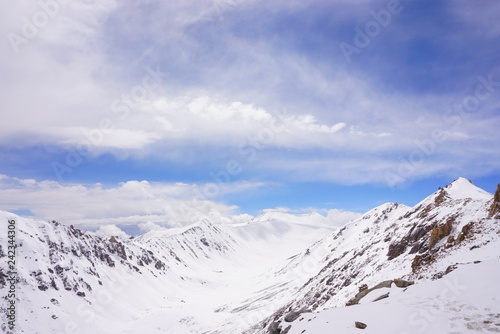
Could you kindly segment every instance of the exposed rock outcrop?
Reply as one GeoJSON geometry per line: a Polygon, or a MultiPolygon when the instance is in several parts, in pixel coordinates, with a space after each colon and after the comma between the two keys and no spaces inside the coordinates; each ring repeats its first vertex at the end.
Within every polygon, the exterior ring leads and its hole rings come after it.
{"type": "MultiPolygon", "coordinates": [[[[346,306],[357,305],[361,300],[363,298],[371,292],[378,289],[385,288],[390,288],[393,282],[399,288],[404,288],[414,284],[414,281],[408,281],[401,279],[396,279],[394,280],[387,280],[379,283],[371,288],[368,288],[365,284],[360,287],[358,292],[355,297],[349,300],[346,304],[346,306]]],[[[387,293],[372,301],[377,301],[388,297],[390,295],[387,293]]]]}
{"type": "Polygon", "coordinates": [[[445,237],[450,235],[452,229],[452,225],[453,219],[448,219],[446,223],[432,229],[430,238],[429,243],[429,249],[432,249],[439,241],[445,237]]]}
{"type": "Polygon", "coordinates": [[[394,284],[399,288],[405,288],[409,286],[414,284],[414,282],[413,281],[409,281],[401,279],[395,279],[394,281],[393,279],[394,284]]]}
{"type": "Polygon", "coordinates": [[[388,292],[378,297],[371,302],[381,301],[380,300],[388,298],[390,293],[388,292]]]}
{"type": "Polygon", "coordinates": [[[268,333],[271,334],[280,334],[281,330],[280,323],[279,321],[274,321],[276,322],[272,322],[268,328],[268,333]]]}
{"type": "Polygon", "coordinates": [[[493,202],[491,206],[489,211],[488,218],[491,218],[500,219],[500,183],[499,183],[493,199],[493,202]]]}
{"type": "Polygon", "coordinates": [[[292,322],[299,318],[302,313],[310,312],[312,312],[306,309],[302,309],[298,311],[293,311],[288,313],[284,318],[285,322],[292,322]]]}
{"type": "Polygon", "coordinates": [[[384,296],[392,285],[404,289],[413,284],[412,280],[429,279],[438,279],[453,270],[454,266],[444,265],[448,256],[457,252],[473,250],[488,243],[480,240],[493,238],[497,234],[492,221],[487,216],[500,216],[500,188],[492,204],[492,195],[475,186],[468,180],[460,178],[449,185],[440,189],[411,208],[389,203],[374,209],[346,225],[326,240],[309,249],[307,253],[309,258],[314,258],[318,248],[325,251],[327,255],[316,256],[323,266],[316,276],[310,278],[299,290],[295,299],[284,304],[259,325],[247,330],[245,334],[260,334],[264,323],[281,319],[290,311],[306,307],[314,311],[324,307],[339,307],[343,305],[353,305],[384,296]],[[391,272],[401,279],[384,281],[391,272]],[[386,288],[386,291],[372,291],[377,289],[386,288]]]}

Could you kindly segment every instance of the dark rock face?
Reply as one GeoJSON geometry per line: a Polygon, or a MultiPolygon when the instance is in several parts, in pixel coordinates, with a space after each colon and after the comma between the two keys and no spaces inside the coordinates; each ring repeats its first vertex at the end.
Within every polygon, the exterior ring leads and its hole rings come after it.
{"type": "Polygon", "coordinates": [[[425,254],[415,256],[415,258],[413,259],[411,267],[412,267],[412,271],[413,273],[417,273],[421,268],[434,262],[435,258],[430,254],[429,253],[425,253],[425,254]]]}
{"type": "Polygon", "coordinates": [[[280,322],[272,322],[269,327],[268,329],[268,333],[271,334],[280,334],[281,330],[280,326],[280,322]]]}
{"type": "MultiPolygon", "coordinates": [[[[36,287],[41,291],[51,290],[72,292],[81,297],[85,297],[87,293],[93,290],[91,285],[79,276],[79,269],[100,279],[97,266],[99,262],[110,267],[114,267],[119,263],[140,273],[139,269],[133,265],[136,261],[150,271],[153,267],[159,272],[166,270],[167,266],[149,250],[139,247],[134,251],[130,244],[121,241],[116,236],[108,239],[94,236],[74,228],[64,226],[54,221],[47,224],[57,226],[57,231],[61,234],[65,234],[70,238],[59,238],[57,232],[54,237],[47,234],[39,237],[39,241],[45,245],[51,265],[43,270],[32,271],[29,275],[36,280],[36,287]],[[73,259],[80,259],[80,268],[74,265],[73,259]]],[[[0,287],[4,285],[3,273],[0,269],[0,287]]]]}
{"type": "Polygon", "coordinates": [[[209,247],[210,247],[210,245],[206,239],[207,238],[201,238],[200,241],[204,246],[209,247]]]}
{"type": "Polygon", "coordinates": [[[399,256],[405,252],[408,244],[408,240],[404,239],[394,244],[390,244],[387,256],[388,256],[388,260],[391,260],[399,256]]]}
{"type": "Polygon", "coordinates": [[[472,222],[464,226],[463,227],[461,231],[461,232],[457,238],[455,243],[460,243],[466,239],[467,238],[471,237],[472,233],[472,229],[474,225],[472,222]]]}
{"type": "MultiPolygon", "coordinates": [[[[424,224],[425,225],[420,225],[417,223],[410,229],[407,235],[400,240],[396,242],[389,245],[388,255],[388,260],[391,260],[399,256],[405,252],[409,246],[412,247],[409,252],[409,254],[420,253],[427,251],[427,244],[428,238],[424,238],[432,228],[431,226],[424,224]]],[[[451,222],[450,227],[451,229],[451,222]]]]}
{"type": "Polygon", "coordinates": [[[491,218],[500,219],[500,182],[497,187],[497,189],[494,196],[493,202],[491,206],[489,211],[488,218],[491,218]]]}
{"type": "Polygon", "coordinates": [[[432,229],[429,244],[429,249],[430,249],[438,242],[442,239],[450,234],[452,229],[452,225],[453,219],[448,219],[446,223],[440,226],[436,227],[432,229]]]}
{"type": "Polygon", "coordinates": [[[287,334],[291,328],[292,326],[290,325],[286,327],[280,334],[287,334]]]}
{"type": "Polygon", "coordinates": [[[311,312],[305,309],[301,309],[303,310],[289,312],[285,317],[284,320],[287,322],[292,322],[299,318],[302,313],[311,312]]]}

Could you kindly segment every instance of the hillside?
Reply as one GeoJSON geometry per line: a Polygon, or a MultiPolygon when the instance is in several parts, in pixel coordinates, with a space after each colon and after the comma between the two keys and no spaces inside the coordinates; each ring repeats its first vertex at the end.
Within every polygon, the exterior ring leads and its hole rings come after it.
{"type": "MultiPolygon", "coordinates": [[[[0,211],[0,219],[6,221],[13,218],[17,221],[18,322],[17,333],[100,333],[104,327],[107,333],[273,333],[326,333],[341,330],[346,333],[357,331],[353,321],[365,322],[367,333],[418,333],[424,328],[420,311],[442,307],[441,311],[433,315],[436,321],[426,320],[426,332],[442,332],[456,330],[499,331],[499,315],[496,280],[499,275],[500,231],[497,211],[499,191],[494,195],[476,187],[468,180],[460,178],[411,207],[395,203],[383,204],[337,229],[334,219],[316,214],[296,215],[280,212],[267,212],[245,223],[225,225],[216,225],[207,220],[182,228],[151,231],[136,238],[103,237],[55,222],[37,221],[0,211]],[[440,292],[453,285],[466,286],[466,290],[440,297],[440,292]],[[382,295],[382,300],[371,303],[382,295]]],[[[7,285],[6,235],[0,233],[0,289],[5,292],[7,285]]],[[[5,316],[1,328],[7,333],[5,316]]]]}
{"type": "MultiPolygon", "coordinates": [[[[459,178],[448,186],[439,190],[411,208],[395,204],[386,204],[372,210],[360,218],[351,222],[315,246],[316,261],[323,263],[322,270],[290,297],[291,301],[283,306],[264,321],[247,332],[266,332],[258,328],[283,320],[283,317],[293,311],[304,310],[320,313],[324,310],[358,304],[363,300],[361,290],[382,285],[396,285],[390,281],[401,279],[407,282],[426,282],[442,278],[458,267],[466,267],[465,271],[473,271],[475,262],[489,260],[490,280],[499,275],[498,262],[500,251],[498,220],[487,218],[493,203],[494,196],[475,186],[468,180],[459,178]]],[[[367,298],[374,299],[388,292],[374,289],[367,298]]],[[[359,305],[346,307],[354,312],[359,305]]],[[[325,329],[336,329],[333,324],[325,329]]],[[[291,333],[296,333],[293,325],[291,333]]]]}

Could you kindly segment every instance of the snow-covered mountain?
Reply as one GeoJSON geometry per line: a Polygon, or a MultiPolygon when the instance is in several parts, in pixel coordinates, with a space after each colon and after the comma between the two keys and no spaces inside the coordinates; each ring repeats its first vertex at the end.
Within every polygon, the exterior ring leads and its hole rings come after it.
{"type": "MultiPolygon", "coordinates": [[[[500,189],[494,196],[476,187],[468,180],[460,178],[412,207],[394,203],[383,204],[337,229],[335,219],[317,214],[296,215],[280,212],[268,212],[243,224],[219,225],[204,221],[183,228],[151,231],[136,238],[102,237],[54,222],[36,221],[0,211],[2,222],[15,217],[17,224],[17,284],[18,312],[17,333],[252,333],[281,333],[286,333],[322,333],[355,330],[353,320],[367,322],[367,333],[416,333],[424,326],[392,326],[398,330],[379,331],[387,321],[397,322],[424,305],[432,307],[432,298],[453,276],[468,284],[476,281],[493,296],[500,295],[495,282],[500,273],[500,231],[498,225],[500,217],[500,189]],[[388,298],[376,303],[370,301],[388,293],[388,298]]],[[[469,285],[464,303],[478,293],[478,302],[452,306],[461,309],[452,316],[472,314],[471,307],[475,307],[480,320],[488,322],[481,329],[500,329],[498,303],[484,296],[469,285]]],[[[7,287],[6,234],[0,233],[0,290],[7,287]]],[[[452,320],[443,318],[429,327],[446,324],[452,320]]],[[[470,326],[470,321],[461,319],[459,328],[470,326]]],[[[2,321],[2,331],[7,331],[4,317],[2,321]]]]}
{"type": "MultiPolygon", "coordinates": [[[[422,282],[435,289],[434,285],[428,282],[445,276],[457,267],[466,272],[476,270],[475,261],[486,261],[491,281],[500,274],[500,228],[498,219],[492,219],[493,195],[475,186],[467,179],[459,178],[445,188],[441,188],[412,208],[393,203],[385,204],[372,210],[321,241],[308,256],[313,256],[314,260],[323,264],[319,274],[313,277],[295,293],[291,294],[290,300],[268,318],[252,328],[246,333],[263,333],[267,331],[260,329],[280,320],[290,312],[301,310],[330,314],[326,310],[360,303],[364,297],[361,291],[370,288],[387,285],[393,286],[392,281],[401,279],[406,282],[422,282]]],[[[317,327],[314,323],[315,315],[305,315],[309,325],[295,325],[284,322],[283,329],[291,325],[291,333],[312,333],[318,328],[322,328],[323,332],[338,330],[334,322],[317,327]]],[[[379,289],[371,290],[367,299],[372,300],[388,292],[379,289]]],[[[417,333],[403,327],[393,333],[417,333]]],[[[385,321],[402,321],[398,316],[387,317],[385,321]]],[[[331,311],[339,315],[352,311],[331,311]]],[[[356,313],[358,306],[346,307],[356,313]]],[[[498,297],[500,289],[496,286],[491,292],[496,291],[498,297]]],[[[354,329],[354,322],[350,322],[349,327],[354,329]]],[[[496,313],[500,318],[500,311],[497,306],[496,313]]],[[[363,306],[373,310],[375,306],[363,306]]],[[[440,331],[428,331],[436,334],[440,331]]],[[[379,320],[378,324],[385,323],[379,320]]]]}
{"type": "MultiPolygon", "coordinates": [[[[336,229],[326,218],[316,214],[298,216],[276,212],[269,212],[246,223],[226,226],[214,224],[207,220],[182,228],[152,231],[133,239],[123,239],[116,236],[102,237],[54,222],[35,221],[6,212],[0,212],[0,219],[5,222],[14,217],[17,222],[17,250],[16,269],[18,273],[18,322],[18,332],[35,333],[100,333],[104,327],[107,333],[135,333],[144,330],[149,333],[161,332],[178,333],[225,332],[227,326],[246,328],[255,320],[242,318],[240,313],[248,313],[248,302],[252,302],[252,309],[267,307],[268,291],[286,291],[285,282],[279,278],[270,279],[269,272],[286,258],[298,252],[336,229]]],[[[7,287],[7,237],[2,232],[0,239],[0,290],[7,287]]],[[[6,330],[4,317],[2,328],[6,330]]]]}

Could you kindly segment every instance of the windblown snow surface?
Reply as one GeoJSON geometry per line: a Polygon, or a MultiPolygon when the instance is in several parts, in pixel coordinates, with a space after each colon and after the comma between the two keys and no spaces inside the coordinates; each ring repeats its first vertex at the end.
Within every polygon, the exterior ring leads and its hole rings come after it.
{"type": "MultiPolygon", "coordinates": [[[[500,290],[497,283],[500,273],[499,216],[488,216],[494,197],[465,179],[460,178],[412,207],[389,202],[356,218],[339,229],[334,217],[315,214],[299,215],[277,212],[268,212],[244,224],[220,225],[205,221],[180,229],[152,231],[132,239],[99,236],[57,223],[32,220],[0,211],[0,221],[17,220],[17,320],[15,333],[210,333],[281,334],[310,333],[465,333],[500,332],[500,290]],[[389,282],[388,287],[373,290],[352,306],[344,306],[356,296],[362,286],[371,288],[382,282],[389,282]],[[391,281],[397,278],[414,284],[399,288],[391,281]],[[299,311],[303,313],[291,322],[284,321],[288,314],[299,311]],[[355,328],[355,321],[367,324],[365,329],[355,328]],[[388,298],[373,302],[378,297],[388,293],[388,298]]],[[[5,300],[7,263],[6,250],[7,241],[5,228],[0,233],[0,293],[5,300]]],[[[4,316],[1,329],[9,333],[4,316]]]]}

